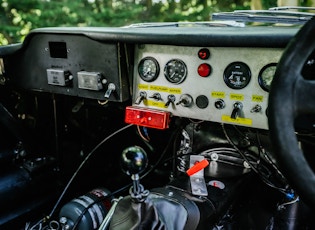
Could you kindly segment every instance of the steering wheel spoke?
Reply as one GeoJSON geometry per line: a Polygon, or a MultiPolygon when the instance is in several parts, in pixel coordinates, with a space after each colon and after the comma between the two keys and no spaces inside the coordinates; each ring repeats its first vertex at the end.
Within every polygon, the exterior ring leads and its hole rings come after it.
{"type": "Polygon", "coordinates": [[[307,80],[303,79],[303,77],[299,77],[296,83],[295,88],[295,106],[296,112],[298,115],[305,114],[315,114],[315,81],[307,80]]]}

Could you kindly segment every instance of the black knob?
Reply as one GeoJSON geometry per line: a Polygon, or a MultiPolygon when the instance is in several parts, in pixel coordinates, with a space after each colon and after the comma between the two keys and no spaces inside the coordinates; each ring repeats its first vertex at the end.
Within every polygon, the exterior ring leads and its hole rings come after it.
{"type": "Polygon", "coordinates": [[[148,163],[147,156],[146,152],[140,147],[138,146],[133,146],[125,149],[122,153],[121,162],[122,170],[128,175],[140,174],[143,170],[144,171],[148,163]]]}
{"type": "Polygon", "coordinates": [[[206,108],[209,104],[209,100],[208,100],[207,96],[203,95],[199,95],[196,99],[196,104],[198,108],[202,109],[206,108]]]}

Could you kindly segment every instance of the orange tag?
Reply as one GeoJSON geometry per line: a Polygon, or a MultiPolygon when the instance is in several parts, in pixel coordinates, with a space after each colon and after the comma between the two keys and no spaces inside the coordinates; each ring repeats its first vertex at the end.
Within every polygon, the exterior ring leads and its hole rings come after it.
{"type": "Polygon", "coordinates": [[[196,162],[191,168],[186,171],[187,175],[190,176],[198,172],[203,169],[209,165],[209,162],[205,159],[199,162],[196,162]]]}

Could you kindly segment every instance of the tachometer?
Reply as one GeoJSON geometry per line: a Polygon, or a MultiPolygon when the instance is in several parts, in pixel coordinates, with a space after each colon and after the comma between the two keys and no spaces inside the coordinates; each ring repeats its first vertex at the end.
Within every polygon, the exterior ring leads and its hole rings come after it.
{"type": "Polygon", "coordinates": [[[277,63],[272,63],[263,67],[259,74],[258,78],[258,82],[262,89],[268,92],[269,92],[272,81],[276,71],[276,67],[277,63]]]}
{"type": "Polygon", "coordinates": [[[178,59],[172,59],[166,63],[164,70],[164,74],[167,80],[172,83],[177,84],[178,84],[182,83],[185,79],[187,75],[187,69],[186,65],[182,60],[178,59]]]}
{"type": "Polygon", "coordinates": [[[156,59],[152,57],[144,57],[140,62],[138,66],[138,71],[139,75],[143,80],[147,82],[151,82],[153,81],[158,77],[159,73],[160,70],[159,65],[156,59]]]}
{"type": "Polygon", "coordinates": [[[251,72],[249,68],[245,63],[241,62],[233,62],[227,66],[224,72],[224,76],[223,77],[225,82],[227,86],[233,89],[241,89],[247,86],[250,81],[251,77],[251,72]]]}

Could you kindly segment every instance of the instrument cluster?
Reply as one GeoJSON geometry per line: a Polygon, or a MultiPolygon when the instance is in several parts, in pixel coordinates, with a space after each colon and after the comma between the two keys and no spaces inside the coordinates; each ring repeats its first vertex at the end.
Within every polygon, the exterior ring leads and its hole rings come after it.
{"type": "Polygon", "coordinates": [[[135,106],[169,112],[174,116],[232,124],[264,129],[268,129],[267,119],[268,105],[268,94],[277,63],[284,49],[277,48],[233,47],[195,47],[173,46],[147,44],[137,46],[135,54],[134,87],[133,105],[135,106]]]}

